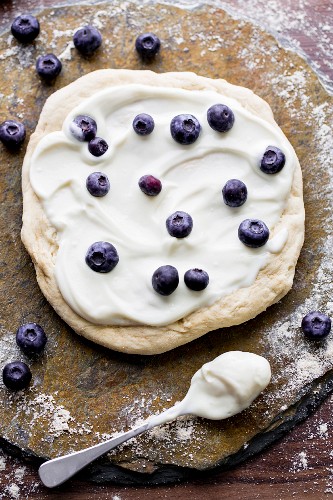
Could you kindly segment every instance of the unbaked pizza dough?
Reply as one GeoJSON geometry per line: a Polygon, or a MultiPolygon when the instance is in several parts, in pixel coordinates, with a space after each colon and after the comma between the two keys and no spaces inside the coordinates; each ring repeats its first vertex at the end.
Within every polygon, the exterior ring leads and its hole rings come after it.
{"type": "Polygon", "coordinates": [[[188,342],[214,329],[239,324],[252,318],[283,297],[291,288],[297,261],[304,237],[304,213],[301,170],[295,152],[275,122],[269,105],[248,89],[232,85],[223,80],[214,80],[187,73],[156,74],[150,71],[100,70],[86,75],[52,95],[44,106],[35,132],[31,137],[24,162],[22,179],[24,204],[22,239],[34,262],[39,285],[46,298],[58,313],[76,332],[101,345],[128,353],[153,354],[166,351],[188,342]],[[93,115],[98,127],[97,136],[102,136],[110,146],[106,154],[97,158],[89,154],[86,142],[79,142],[70,132],[71,121],[79,114],[93,115]],[[95,241],[110,241],[119,251],[119,263],[109,274],[96,273],[85,264],[85,250],[95,241]],[[180,145],[171,138],[169,126],[172,116],[188,112],[198,118],[202,128],[199,138],[193,145],[180,145]],[[269,223],[270,236],[267,244],[259,248],[247,248],[238,238],[236,229],[241,221],[248,218],[257,218],[269,223]],[[172,265],[178,268],[180,281],[177,290],[168,297],[157,294],[151,284],[151,273],[161,265],[172,265]],[[219,102],[227,105],[235,112],[235,125],[228,133],[219,133],[210,128],[205,117],[208,107],[219,102]],[[221,190],[227,179],[243,178],[248,188],[248,199],[242,207],[230,208],[223,203],[221,190]],[[177,210],[184,210],[193,216],[193,231],[188,237],[179,239],[169,236],[165,226],[166,217],[177,210]],[[280,146],[286,155],[286,165],[279,174],[268,175],[260,171],[258,164],[266,146],[280,146]],[[110,192],[103,198],[91,197],[85,186],[87,174],[95,171],[105,172],[110,180],[110,192]],[[209,286],[201,292],[189,290],[184,283],[183,276],[186,269],[199,267],[208,270],[210,278],[209,286]],[[162,180],[162,191],[157,197],[148,197],[138,189],[138,178],[151,173],[162,180]],[[147,113],[154,117],[155,127],[151,136],[141,137],[133,132],[132,121],[138,113],[147,113]]]}

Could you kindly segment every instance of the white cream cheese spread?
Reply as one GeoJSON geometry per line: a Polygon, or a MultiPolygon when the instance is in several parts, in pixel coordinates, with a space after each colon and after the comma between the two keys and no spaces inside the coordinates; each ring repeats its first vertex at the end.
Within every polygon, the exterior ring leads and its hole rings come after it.
{"type": "Polygon", "coordinates": [[[271,376],[271,370],[269,362],[264,358],[253,353],[238,351],[229,351],[219,356],[212,361],[203,365],[192,377],[190,388],[184,399],[173,407],[159,415],[151,417],[149,421],[150,427],[162,424],[181,415],[190,414],[214,420],[218,420],[228,418],[246,409],[265,388],[269,384],[271,376]]]}
{"type": "Polygon", "coordinates": [[[35,149],[31,162],[30,182],[41,202],[49,222],[56,228],[59,247],[55,264],[55,273],[58,286],[64,299],[77,314],[94,324],[107,325],[167,325],[202,307],[209,305],[233,291],[251,285],[271,254],[281,252],[289,232],[275,230],[283,212],[292,184],[294,168],[297,161],[294,150],[279,128],[244,109],[241,104],[214,91],[203,91],[129,84],[97,92],[74,109],[64,121],[63,129],[44,136],[35,149]],[[86,142],[79,142],[70,132],[70,124],[77,115],[89,115],[97,122],[97,136],[106,140],[110,148],[103,156],[95,157],[89,153],[86,142]],[[109,241],[117,250],[120,262],[110,273],[96,273],[86,265],[85,256],[88,248],[97,241],[109,241]],[[201,134],[193,145],[181,145],[170,136],[171,119],[182,113],[195,115],[201,125],[201,134]],[[246,246],[238,239],[238,226],[245,219],[259,219],[264,221],[272,234],[267,244],[255,249],[246,246]],[[180,281],[176,291],[168,296],[161,296],[152,288],[152,275],[158,267],[171,264],[178,270],[180,281]],[[231,108],[235,116],[234,127],[226,133],[215,132],[207,122],[207,108],[221,102],[231,108]],[[178,239],[170,236],[166,228],[166,219],[177,210],[187,212],[193,218],[193,229],[189,237],[178,239]],[[229,179],[238,179],[245,183],[248,193],[247,201],[237,209],[223,203],[221,189],[229,179]],[[280,148],[286,156],[285,166],[278,174],[267,175],[258,167],[266,147],[272,145],[280,148]],[[86,188],[86,177],[97,171],[105,173],[110,181],[110,190],[105,197],[93,197],[86,188]],[[183,277],[186,271],[193,268],[201,268],[209,274],[209,284],[205,290],[198,292],[186,288],[183,277]],[[132,126],[133,119],[139,112],[153,116],[155,127],[150,135],[143,137],[135,133],[132,126]],[[139,179],[148,173],[163,182],[159,196],[146,196],[138,186],[139,179]]]}

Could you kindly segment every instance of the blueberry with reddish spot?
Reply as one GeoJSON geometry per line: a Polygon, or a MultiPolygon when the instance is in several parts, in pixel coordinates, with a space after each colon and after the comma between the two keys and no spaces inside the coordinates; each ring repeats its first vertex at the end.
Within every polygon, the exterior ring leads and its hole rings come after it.
{"type": "Polygon", "coordinates": [[[302,320],[301,327],[305,337],[311,340],[320,340],[327,337],[330,332],[331,328],[331,319],[326,315],[322,313],[317,311],[313,311],[304,316],[302,320]]]}
{"type": "Polygon", "coordinates": [[[155,34],[151,33],[145,33],[138,36],[135,43],[135,47],[138,53],[144,62],[148,62],[152,61],[159,51],[161,46],[160,40],[155,34]]]}
{"type": "Polygon", "coordinates": [[[245,202],[247,198],[247,188],[245,184],[241,181],[237,179],[230,179],[224,186],[222,190],[223,199],[225,204],[231,207],[238,207],[242,206],[245,202]]]}
{"type": "Polygon", "coordinates": [[[140,188],[143,193],[149,196],[156,196],[160,193],[162,188],[162,184],[160,180],[151,175],[145,175],[140,178],[138,183],[140,188]]]}
{"type": "Polygon", "coordinates": [[[267,241],[269,237],[269,231],[266,225],[263,221],[256,219],[247,219],[242,221],[239,227],[238,232],[238,236],[241,242],[245,245],[252,248],[257,248],[263,246],[267,241]]]}
{"type": "Polygon", "coordinates": [[[148,114],[145,113],[141,113],[134,118],[133,123],[133,128],[135,132],[139,135],[144,136],[151,134],[155,126],[153,118],[148,114]]]}
{"type": "Polygon", "coordinates": [[[98,197],[102,197],[106,195],[110,189],[110,184],[109,180],[107,176],[101,172],[94,172],[87,177],[86,184],[87,189],[92,196],[98,197]]]}
{"type": "Polygon", "coordinates": [[[85,115],[79,115],[73,119],[70,125],[70,130],[73,136],[78,140],[82,142],[85,141],[90,141],[95,138],[97,131],[97,125],[94,119],[89,116],[85,115]]]}
{"type": "Polygon", "coordinates": [[[207,119],[210,126],[212,128],[216,131],[221,132],[227,132],[233,127],[235,119],[233,111],[227,106],[223,104],[215,104],[208,109],[207,114],[207,119]]]}
{"type": "Polygon", "coordinates": [[[14,151],[18,150],[24,141],[26,136],[25,126],[21,123],[13,120],[5,120],[0,126],[0,140],[9,150],[14,151]]]}
{"type": "Polygon", "coordinates": [[[54,54],[50,53],[43,56],[39,56],[36,62],[36,70],[39,76],[45,80],[48,81],[54,80],[60,73],[62,68],[62,63],[54,54]]]}
{"type": "Polygon", "coordinates": [[[166,221],[166,226],[168,231],[171,236],[178,238],[184,238],[188,236],[191,232],[193,227],[193,220],[191,216],[187,213],[182,211],[177,211],[169,216],[166,221]]]}
{"type": "Polygon", "coordinates": [[[101,273],[107,273],[111,271],[115,268],[119,261],[119,257],[116,249],[111,243],[103,241],[99,241],[92,244],[89,248],[86,255],[85,260],[88,266],[94,271],[101,273]]]}
{"type": "Polygon", "coordinates": [[[40,31],[40,27],[39,22],[35,17],[29,14],[24,14],[15,18],[11,26],[11,31],[14,37],[19,41],[23,43],[29,43],[33,41],[38,35],[40,31]]]}
{"type": "Polygon", "coordinates": [[[13,362],[9,363],[4,366],[2,375],[3,377],[3,382],[6,387],[13,390],[21,390],[27,387],[31,381],[32,375],[29,367],[25,363],[18,361],[13,362]]]}
{"type": "Polygon", "coordinates": [[[184,279],[185,283],[188,288],[194,291],[201,291],[205,289],[208,285],[209,283],[209,276],[207,272],[201,269],[196,268],[188,270],[185,274],[184,279]]]}
{"type": "Polygon", "coordinates": [[[260,168],[264,173],[269,174],[274,174],[280,172],[284,166],[286,161],[285,154],[278,148],[274,146],[267,147],[263,156],[260,164],[260,168]]]}
{"type": "Polygon", "coordinates": [[[96,157],[99,157],[105,154],[108,149],[108,145],[106,141],[100,137],[96,137],[88,142],[88,149],[91,154],[96,157]]]}
{"type": "Polygon", "coordinates": [[[100,46],[102,42],[102,38],[101,34],[98,29],[92,26],[88,25],[76,31],[73,38],[74,45],[79,52],[85,56],[90,55],[97,50],[100,46]]]}
{"type": "Polygon", "coordinates": [[[44,348],[47,341],[47,337],[42,327],[35,323],[27,323],[19,327],[16,334],[16,342],[23,352],[27,355],[39,354],[44,348]]]}
{"type": "Polygon", "coordinates": [[[170,127],[170,131],[172,136],[175,141],[183,145],[189,145],[195,142],[198,138],[201,130],[201,126],[197,118],[190,114],[182,114],[174,117],[171,122],[170,127]]]}
{"type": "Polygon", "coordinates": [[[152,285],[155,291],[161,295],[166,296],[170,295],[175,291],[178,286],[179,282],[179,277],[178,272],[176,268],[170,265],[160,266],[153,274],[152,279],[152,285]]]}

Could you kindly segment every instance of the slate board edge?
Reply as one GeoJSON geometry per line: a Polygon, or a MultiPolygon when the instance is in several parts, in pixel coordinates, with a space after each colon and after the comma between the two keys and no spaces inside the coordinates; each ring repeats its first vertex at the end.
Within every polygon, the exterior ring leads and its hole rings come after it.
{"type": "MultiPolygon", "coordinates": [[[[156,470],[151,473],[136,472],[114,464],[104,458],[97,461],[86,468],[75,477],[82,481],[103,484],[109,483],[127,486],[154,486],[178,483],[187,480],[199,480],[211,475],[232,469],[246,460],[261,452],[274,442],[280,439],[311,415],[333,391],[333,370],[331,370],[322,377],[315,380],[305,388],[306,393],[296,402],[286,410],[275,417],[267,429],[253,438],[244,450],[243,446],[238,452],[225,458],[215,467],[201,470],[173,465],[162,465],[156,464],[156,470]]],[[[37,467],[47,460],[47,457],[40,457],[28,449],[24,450],[0,436],[0,447],[7,453],[37,467]]]]}

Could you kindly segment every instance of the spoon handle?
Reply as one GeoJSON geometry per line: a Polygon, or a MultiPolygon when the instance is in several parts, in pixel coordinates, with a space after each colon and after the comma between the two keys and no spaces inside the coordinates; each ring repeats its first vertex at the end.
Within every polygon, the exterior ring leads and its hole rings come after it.
{"type": "Polygon", "coordinates": [[[50,488],[55,487],[63,483],[91,462],[112,449],[135,436],[140,434],[152,427],[148,422],[148,421],[143,424],[120,435],[111,439],[80,451],[76,452],[50,460],[41,465],[38,472],[41,480],[44,485],[50,488]]]}

